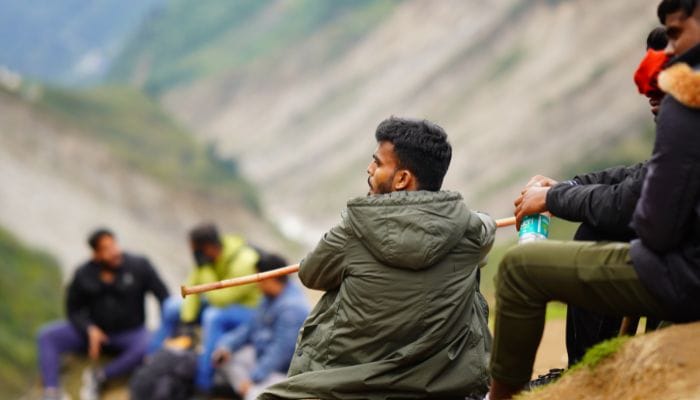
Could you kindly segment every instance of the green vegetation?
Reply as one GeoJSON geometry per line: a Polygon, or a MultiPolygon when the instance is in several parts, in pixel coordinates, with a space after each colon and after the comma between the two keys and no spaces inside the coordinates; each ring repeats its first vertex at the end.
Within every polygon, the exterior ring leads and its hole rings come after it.
{"type": "Polygon", "coordinates": [[[368,1],[341,0],[320,2],[312,0],[302,0],[285,3],[255,0],[194,2],[185,0],[174,0],[146,21],[117,59],[110,72],[110,80],[115,81],[138,81],[150,94],[158,94],[179,85],[227,70],[233,70],[259,64],[261,60],[275,61],[270,60],[290,50],[304,38],[321,29],[332,27],[328,31],[333,48],[327,49],[329,55],[336,54],[348,43],[363,35],[393,8],[394,0],[368,1]]]}
{"type": "Polygon", "coordinates": [[[588,350],[581,361],[569,369],[566,373],[568,374],[576,371],[582,368],[587,368],[591,369],[597,366],[602,361],[617,352],[623,344],[629,340],[630,336],[620,336],[600,343],[588,350]]]}
{"type": "Polygon", "coordinates": [[[9,398],[26,392],[36,378],[36,351],[35,336],[38,329],[42,324],[60,317],[62,306],[62,281],[59,266],[52,257],[42,252],[26,247],[4,229],[0,228],[0,293],[0,319],[2,326],[0,333],[0,389],[3,398],[9,398]]]}
{"type": "Polygon", "coordinates": [[[212,146],[206,147],[197,142],[193,136],[177,124],[152,100],[136,89],[114,86],[75,91],[47,87],[38,101],[38,107],[71,126],[77,126],[81,132],[94,136],[119,158],[125,161],[130,166],[172,186],[181,186],[198,191],[217,194],[242,204],[255,211],[260,211],[256,192],[240,175],[235,161],[220,158],[212,146]]]}

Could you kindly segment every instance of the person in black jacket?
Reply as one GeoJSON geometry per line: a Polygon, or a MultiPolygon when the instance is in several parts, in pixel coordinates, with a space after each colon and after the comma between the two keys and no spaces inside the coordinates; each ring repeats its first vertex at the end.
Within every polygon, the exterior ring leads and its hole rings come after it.
{"type": "Polygon", "coordinates": [[[88,242],[93,252],[92,259],[77,269],[67,291],[67,311],[68,321],[58,321],[41,328],[38,339],[40,368],[44,387],[45,398],[59,398],[59,370],[61,354],[69,352],[78,353],[87,353],[92,360],[98,359],[103,349],[116,354],[116,358],[102,369],[88,369],[83,375],[83,386],[80,398],[97,398],[101,385],[108,379],[128,373],[140,364],[146,352],[150,336],[144,325],[145,321],[144,299],[147,292],[153,293],[161,304],[168,296],[168,291],[149,260],[143,257],[121,252],[113,232],[101,228],[90,235],[88,242]]]}
{"type": "MultiPolygon", "coordinates": [[[[581,223],[574,237],[577,241],[611,241],[628,242],[635,238],[636,234],[630,225],[634,209],[641,193],[641,189],[646,170],[646,161],[630,166],[621,166],[576,176],[572,179],[564,182],[558,182],[550,178],[539,175],[532,178],[526,187],[535,186],[551,187],[548,191],[535,192],[541,197],[538,201],[544,204],[540,212],[547,211],[562,219],[581,223]]],[[[594,345],[617,335],[620,329],[622,317],[601,315],[575,306],[569,306],[567,310],[566,333],[566,344],[569,367],[580,361],[587,350],[594,345]]],[[[653,115],[657,116],[659,103],[665,95],[658,87],[656,78],[667,58],[663,51],[668,46],[664,27],[658,27],[651,31],[647,38],[647,53],[634,76],[640,93],[648,97],[653,115]]],[[[649,320],[646,324],[648,328],[655,327],[658,322],[649,320]]],[[[554,375],[546,375],[550,380],[554,375]]]]}
{"type": "MultiPolygon", "coordinates": [[[[667,51],[673,58],[668,67],[659,77],[659,87],[668,94],[662,102],[657,122],[656,137],[652,156],[648,163],[640,198],[633,213],[632,224],[639,238],[630,243],[610,242],[572,242],[540,241],[517,246],[507,252],[499,267],[496,291],[495,335],[491,363],[492,382],[490,396],[492,400],[508,399],[523,388],[530,378],[537,348],[541,338],[547,302],[555,299],[603,314],[618,315],[647,315],[675,322],[700,321],[700,70],[700,0],[663,0],[659,7],[659,18],[666,26],[669,43],[667,51]]],[[[533,213],[542,204],[534,204],[526,193],[516,212],[526,215],[533,213]]],[[[526,191],[549,191],[547,187],[531,187],[526,191]]]]}

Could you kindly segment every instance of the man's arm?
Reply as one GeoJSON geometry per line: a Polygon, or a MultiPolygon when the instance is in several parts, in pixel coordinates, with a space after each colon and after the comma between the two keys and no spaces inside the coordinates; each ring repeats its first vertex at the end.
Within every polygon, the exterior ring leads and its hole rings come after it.
{"type": "Polygon", "coordinates": [[[227,351],[232,353],[238,350],[246,344],[250,342],[250,337],[253,321],[249,321],[241,325],[232,331],[227,333],[218,340],[217,347],[219,349],[224,349],[227,351]]]}
{"type": "MultiPolygon", "coordinates": [[[[257,273],[255,265],[259,258],[258,252],[251,248],[246,246],[241,249],[228,266],[228,276],[224,277],[219,277],[215,272],[213,268],[201,268],[200,280],[202,284],[217,281],[223,278],[227,279],[236,278],[257,273]]],[[[243,285],[234,287],[207,292],[206,298],[212,305],[219,306],[241,303],[247,299],[252,298],[255,293],[259,290],[256,285],[243,285]]],[[[257,304],[247,304],[254,307],[257,304]]]]}
{"type": "Polygon", "coordinates": [[[603,170],[575,176],[572,181],[584,185],[598,184],[611,185],[620,183],[631,176],[637,175],[642,168],[644,168],[646,163],[640,163],[630,166],[619,166],[608,168],[603,170]]]}
{"type": "Polygon", "coordinates": [[[76,273],[68,288],[67,293],[66,307],[68,319],[77,330],[87,333],[88,329],[93,323],[90,318],[86,304],[88,300],[84,295],[80,287],[78,275],[80,268],[76,273]]]}
{"type": "MultiPolygon", "coordinates": [[[[201,294],[188,295],[184,300],[181,307],[180,316],[181,322],[188,324],[196,321],[201,307],[201,294]]],[[[190,272],[187,281],[188,286],[196,285],[201,283],[199,278],[200,272],[200,268],[196,268],[190,272]]]]}
{"type": "Polygon", "coordinates": [[[654,150],[643,186],[641,196],[634,213],[633,224],[643,244],[648,248],[659,253],[664,253],[677,248],[685,233],[695,208],[700,191],[700,116],[700,110],[691,109],[682,105],[668,95],[664,101],[657,125],[657,136],[654,150]]]}
{"type": "Polygon", "coordinates": [[[582,222],[596,228],[612,234],[627,235],[633,234],[630,224],[635,206],[640,196],[644,176],[646,172],[646,167],[638,169],[636,174],[629,175],[625,180],[616,184],[602,184],[572,185],[566,182],[555,185],[546,194],[546,207],[554,216],[575,222],[582,222]]]}
{"type": "Polygon", "coordinates": [[[316,247],[300,264],[299,277],[302,283],[307,287],[312,289],[329,291],[337,288],[340,286],[346,266],[344,248],[348,239],[348,233],[344,221],[339,224],[326,233],[316,247]]]}
{"type": "Polygon", "coordinates": [[[154,295],[158,300],[162,308],[164,302],[169,296],[169,291],[157,272],[155,268],[149,260],[145,258],[146,280],[146,286],[147,290],[154,294],[154,295]]]}
{"type": "Polygon", "coordinates": [[[490,216],[484,213],[476,212],[475,214],[481,219],[482,223],[482,228],[480,238],[481,249],[480,250],[480,258],[479,267],[484,267],[487,263],[487,257],[493,245],[495,238],[496,228],[496,221],[490,216]]]}
{"type": "Polygon", "coordinates": [[[294,352],[297,337],[300,329],[307,315],[306,309],[295,307],[287,307],[279,316],[275,322],[274,329],[274,338],[262,356],[258,361],[255,368],[251,374],[252,381],[256,383],[262,382],[272,371],[283,371],[289,364],[294,352]]]}

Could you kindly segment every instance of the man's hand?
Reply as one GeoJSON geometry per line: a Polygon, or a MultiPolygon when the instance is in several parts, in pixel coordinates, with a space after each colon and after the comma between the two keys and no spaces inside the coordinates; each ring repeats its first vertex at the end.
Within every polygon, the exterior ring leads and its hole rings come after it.
{"type": "Polygon", "coordinates": [[[559,182],[549,177],[548,177],[540,175],[535,175],[537,176],[533,176],[527,184],[525,188],[528,188],[533,186],[550,187],[555,185],[559,182]]]}
{"type": "Polygon", "coordinates": [[[246,380],[241,382],[238,384],[238,393],[241,397],[245,397],[250,389],[252,385],[252,383],[250,380],[246,380]]]}
{"type": "Polygon", "coordinates": [[[514,203],[515,207],[516,229],[520,230],[522,220],[525,216],[542,213],[548,211],[546,204],[546,197],[550,187],[531,186],[524,189],[514,203]]]}
{"type": "Polygon", "coordinates": [[[216,350],[215,350],[213,354],[212,355],[212,362],[215,367],[220,367],[229,361],[231,357],[231,352],[224,348],[220,348],[216,350]]]}
{"type": "Polygon", "coordinates": [[[89,357],[93,360],[97,360],[100,356],[101,350],[102,345],[108,342],[108,337],[100,328],[95,325],[90,325],[87,330],[88,338],[88,353],[89,357]]]}

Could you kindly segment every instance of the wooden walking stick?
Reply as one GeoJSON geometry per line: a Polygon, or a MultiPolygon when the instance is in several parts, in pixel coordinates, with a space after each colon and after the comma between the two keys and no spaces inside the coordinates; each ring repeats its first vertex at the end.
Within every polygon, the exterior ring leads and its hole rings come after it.
{"type": "MultiPolygon", "coordinates": [[[[183,298],[189,295],[201,293],[219,289],[233,287],[258,282],[264,280],[295,273],[299,271],[299,264],[295,264],[265,272],[250,275],[241,277],[187,287],[188,286],[181,286],[181,294],[183,298]]],[[[498,228],[515,225],[515,217],[511,217],[496,220],[496,225],[498,228]]]]}

